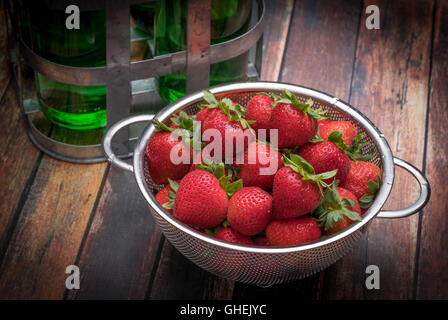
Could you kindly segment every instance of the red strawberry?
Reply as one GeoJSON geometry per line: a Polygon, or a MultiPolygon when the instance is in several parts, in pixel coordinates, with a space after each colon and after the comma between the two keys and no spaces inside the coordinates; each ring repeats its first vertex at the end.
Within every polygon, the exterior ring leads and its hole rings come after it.
{"type": "MultiPolygon", "coordinates": [[[[346,206],[346,208],[352,211],[357,212],[360,216],[361,212],[361,209],[355,195],[349,191],[343,188],[339,187],[337,189],[339,196],[341,200],[345,198],[351,200],[357,204],[354,206],[346,206]]],[[[345,216],[343,220],[337,222],[330,228],[324,231],[325,236],[326,235],[330,235],[340,231],[346,228],[350,225],[352,224],[357,220],[351,220],[349,217],[345,216]]]]}
{"type": "Polygon", "coordinates": [[[380,187],[381,181],[381,171],[379,167],[372,163],[363,161],[358,161],[356,162],[351,162],[351,167],[348,175],[343,185],[343,187],[352,192],[356,196],[360,203],[361,209],[362,214],[364,214],[374,201],[376,193],[377,193],[380,187]]]}
{"type": "Polygon", "coordinates": [[[290,246],[304,244],[319,239],[321,235],[321,231],[316,221],[310,217],[306,216],[307,217],[300,217],[295,219],[283,220],[275,220],[269,223],[266,229],[266,236],[271,246],[290,246]]]}
{"type": "Polygon", "coordinates": [[[273,110],[269,125],[270,129],[278,129],[278,148],[291,148],[305,144],[312,138],[314,137],[317,131],[317,125],[316,121],[292,104],[278,103],[273,110]]]}
{"type": "Polygon", "coordinates": [[[216,238],[225,241],[232,243],[238,244],[249,245],[253,245],[253,242],[251,238],[247,236],[243,235],[239,233],[235,230],[230,227],[224,227],[219,230],[216,235],[216,238]]]}
{"type": "Polygon", "coordinates": [[[351,145],[353,141],[357,134],[356,128],[349,122],[347,121],[332,121],[328,123],[319,127],[321,138],[325,140],[328,140],[328,138],[332,132],[339,131],[341,132],[343,141],[346,145],[351,145]]]}
{"type": "MultiPolygon", "coordinates": [[[[241,153],[247,145],[250,137],[254,137],[247,129],[243,129],[241,123],[237,121],[230,121],[228,116],[220,109],[213,109],[202,125],[202,134],[204,134],[207,130],[212,129],[216,130],[220,133],[221,141],[222,159],[225,159],[225,162],[228,163],[232,162],[237,152],[237,141],[245,142],[241,146],[241,153]],[[230,143],[233,145],[233,149],[226,151],[226,145],[230,143]]],[[[208,144],[212,143],[216,137],[212,137],[209,141],[204,141],[208,144]]]]}
{"type": "MultiPolygon", "coordinates": [[[[168,184],[158,192],[155,197],[159,204],[162,205],[172,202],[171,201],[168,196],[170,192],[175,192],[170,185],[171,184],[168,184]]],[[[166,211],[170,213],[172,213],[173,209],[167,208],[165,208],[166,211]]],[[[181,181],[176,181],[176,183],[179,183],[181,181]]]]}
{"type": "Polygon", "coordinates": [[[369,181],[376,182],[378,177],[382,178],[381,177],[381,171],[379,167],[374,164],[370,162],[359,161],[357,162],[351,161],[351,166],[349,172],[345,181],[341,186],[350,191],[359,199],[364,195],[370,193],[368,187],[369,181]]]}
{"type": "Polygon", "coordinates": [[[258,246],[270,246],[268,239],[264,236],[261,236],[254,239],[254,244],[258,246]]]}
{"type": "Polygon", "coordinates": [[[333,121],[329,119],[325,119],[323,120],[319,120],[317,121],[319,130],[321,129],[321,127],[327,124],[332,122],[333,121]]]}
{"type": "Polygon", "coordinates": [[[273,219],[286,219],[295,218],[308,213],[317,208],[321,199],[321,194],[318,185],[312,181],[307,180],[305,181],[301,175],[288,166],[285,166],[278,171],[274,178],[273,189],[273,219]]]}
{"type": "MultiPolygon", "coordinates": [[[[275,102],[272,98],[266,95],[257,95],[251,98],[246,107],[246,114],[245,116],[246,120],[252,120],[256,121],[250,126],[254,129],[258,137],[258,129],[264,129],[269,130],[269,124],[272,112],[272,104],[275,102]]],[[[268,132],[265,133],[268,134],[268,132]]]]}
{"type": "Polygon", "coordinates": [[[175,180],[180,179],[189,171],[192,155],[192,148],[181,141],[181,138],[168,131],[160,131],[153,134],[149,140],[146,149],[145,155],[147,162],[149,175],[150,175],[155,184],[168,184],[168,178],[175,180]],[[179,146],[178,154],[179,158],[183,157],[185,155],[189,156],[190,160],[185,163],[175,164],[171,161],[170,154],[173,147],[179,146]]]}
{"type": "Polygon", "coordinates": [[[259,187],[263,189],[268,190],[272,188],[274,177],[277,172],[284,165],[281,161],[281,154],[271,147],[263,143],[253,142],[248,147],[244,153],[244,162],[240,167],[239,176],[243,181],[245,187],[254,186],[259,187]]]}
{"type": "Polygon", "coordinates": [[[350,160],[348,156],[332,142],[323,141],[325,142],[314,143],[308,143],[298,150],[298,154],[310,164],[313,166],[316,174],[318,174],[337,169],[337,173],[334,178],[323,180],[328,184],[332,182],[336,179],[343,183],[347,176],[350,169],[350,160]]]}
{"type": "Polygon", "coordinates": [[[205,107],[204,106],[196,115],[196,121],[204,122],[210,114],[213,109],[212,109],[205,107]]]}
{"type": "MultiPolygon", "coordinates": [[[[325,112],[320,109],[316,110],[312,108],[313,104],[313,100],[309,99],[304,103],[300,102],[298,98],[293,94],[286,90],[282,94],[282,96],[277,95],[273,95],[276,102],[276,104],[270,118],[269,129],[278,129],[278,148],[293,148],[305,144],[316,135],[317,129],[317,121],[326,119],[325,112]]],[[[271,143],[275,144],[271,133],[271,143]]]]}
{"type": "Polygon", "coordinates": [[[230,199],[228,208],[227,219],[231,227],[244,235],[250,236],[258,234],[264,230],[271,217],[272,209],[272,198],[270,194],[263,190],[257,187],[245,187],[236,192],[230,199]]]}
{"type": "Polygon", "coordinates": [[[211,228],[217,226],[225,220],[228,206],[228,200],[226,192],[222,189],[218,180],[214,175],[208,172],[200,170],[196,170],[187,174],[181,181],[175,197],[173,215],[183,222],[193,227],[206,228],[211,228]]]}
{"type": "MultiPolygon", "coordinates": [[[[210,144],[216,139],[220,139],[221,142],[222,154],[217,156],[221,156],[222,159],[226,159],[226,163],[231,163],[237,152],[242,153],[247,146],[250,139],[255,140],[255,137],[250,130],[249,122],[245,118],[245,109],[241,106],[233,102],[228,98],[224,98],[219,101],[208,91],[203,91],[204,97],[208,104],[203,107],[211,109],[203,121],[201,131],[206,144],[210,144]],[[231,143],[233,145],[233,149],[226,152],[226,145],[230,146],[231,143]],[[218,138],[215,133],[220,133],[218,138]],[[205,137],[203,136],[208,134],[211,136],[205,137]],[[239,146],[237,148],[237,141],[239,146]]],[[[199,119],[203,119],[202,113],[199,119]]]]}
{"type": "Polygon", "coordinates": [[[319,207],[312,213],[320,223],[323,228],[324,235],[330,235],[340,231],[357,221],[361,221],[361,209],[355,195],[346,189],[333,185],[326,190],[323,200],[319,207]]]}

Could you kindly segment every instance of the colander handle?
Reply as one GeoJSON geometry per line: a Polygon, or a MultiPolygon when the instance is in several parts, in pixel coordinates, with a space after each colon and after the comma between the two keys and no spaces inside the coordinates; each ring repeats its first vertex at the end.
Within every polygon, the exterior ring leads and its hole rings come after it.
{"type": "Polygon", "coordinates": [[[430,197],[430,186],[427,179],[424,177],[423,173],[412,165],[405,161],[401,159],[393,157],[395,165],[401,167],[411,173],[420,185],[420,195],[416,202],[410,206],[406,208],[397,210],[390,210],[380,211],[377,217],[382,218],[400,218],[409,216],[418,212],[425,206],[428,201],[430,197]]]}
{"type": "Polygon", "coordinates": [[[118,131],[127,126],[140,122],[147,122],[153,119],[154,115],[138,115],[136,116],[132,116],[119,121],[110,127],[104,135],[102,140],[102,144],[103,150],[106,156],[107,161],[116,166],[120,168],[130,172],[134,172],[133,166],[120,159],[112,150],[112,140],[114,136],[118,131]]]}

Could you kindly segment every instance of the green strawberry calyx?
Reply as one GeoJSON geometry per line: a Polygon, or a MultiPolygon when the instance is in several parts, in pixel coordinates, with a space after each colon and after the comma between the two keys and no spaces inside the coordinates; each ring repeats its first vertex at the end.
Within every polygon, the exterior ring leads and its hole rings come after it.
{"type": "Polygon", "coordinates": [[[231,182],[232,179],[237,176],[237,169],[231,166],[232,165],[227,165],[223,163],[217,163],[213,161],[209,162],[205,162],[202,164],[196,165],[196,169],[206,171],[214,175],[218,180],[221,188],[225,191],[229,198],[235,193],[239,190],[243,188],[243,180],[241,179],[231,182]],[[225,173],[226,168],[229,174],[227,176],[225,173]]]}
{"type": "Polygon", "coordinates": [[[242,129],[248,129],[255,136],[255,131],[250,125],[256,122],[253,120],[246,120],[245,115],[246,111],[244,107],[239,104],[233,105],[233,101],[228,98],[224,98],[218,101],[210,91],[207,90],[203,91],[204,99],[207,103],[197,106],[200,108],[212,108],[210,109],[218,108],[228,117],[230,121],[240,122],[242,129]]]}
{"type": "Polygon", "coordinates": [[[316,135],[308,141],[311,143],[317,143],[322,142],[325,140],[321,138],[321,136],[319,128],[318,127],[316,135]]]}
{"type": "Polygon", "coordinates": [[[169,202],[162,204],[162,207],[166,209],[173,209],[174,207],[174,202],[177,191],[179,186],[177,182],[168,178],[169,184],[171,188],[174,191],[170,191],[168,194],[168,196],[169,202]]]}
{"type": "Polygon", "coordinates": [[[367,161],[373,158],[373,151],[366,153],[363,152],[362,147],[369,143],[361,140],[367,135],[363,133],[358,134],[353,140],[352,144],[349,146],[345,144],[343,140],[341,131],[334,131],[328,136],[328,141],[332,142],[349,156],[350,159],[356,162],[359,161],[367,161]]]}
{"type": "Polygon", "coordinates": [[[378,192],[381,186],[381,180],[379,176],[378,175],[376,181],[370,180],[369,179],[368,186],[369,193],[364,194],[359,200],[361,208],[366,209],[370,207],[375,199],[376,195],[378,192]]]}
{"type": "Polygon", "coordinates": [[[195,116],[189,117],[183,110],[178,113],[170,119],[172,123],[176,124],[180,128],[175,128],[169,127],[165,124],[156,119],[152,120],[152,122],[157,131],[163,131],[170,132],[177,136],[181,138],[195,150],[201,150],[205,145],[205,143],[200,141],[195,140],[194,129],[193,123],[196,118],[195,116]]]}
{"type": "Polygon", "coordinates": [[[210,236],[215,237],[217,233],[218,233],[220,229],[225,228],[230,226],[230,224],[226,218],[222,223],[216,226],[211,228],[205,229],[206,234],[210,236]]]}
{"type": "Polygon", "coordinates": [[[311,98],[305,101],[305,103],[301,103],[297,97],[294,94],[287,90],[282,92],[282,96],[280,96],[274,99],[276,105],[279,103],[291,104],[313,119],[318,120],[324,120],[329,118],[326,115],[326,111],[321,108],[317,109],[312,108],[314,102],[311,98]]]}
{"type": "Polygon", "coordinates": [[[339,222],[345,219],[345,217],[353,221],[361,221],[362,219],[360,215],[355,211],[348,209],[356,206],[356,202],[350,199],[346,198],[341,199],[339,194],[337,190],[337,181],[335,181],[330,187],[326,189],[321,203],[318,208],[313,211],[312,215],[318,222],[320,227],[324,226],[326,231],[327,230],[333,227],[335,223],[339,222]]]}
{"type": "Polygon", "coordinates": [[[283,154],[282,159],[283,164],[291,168],[295,172],[301,175],[303,180],[309,180],[317,183],[320,189],[323,187],[329,187],[323,180],[329,179],[333,177],[337,174],[337,169],[330,171],[318,174],[315,173],[313,166],[300,156],[291,152],[289,155],[283,154]]]}

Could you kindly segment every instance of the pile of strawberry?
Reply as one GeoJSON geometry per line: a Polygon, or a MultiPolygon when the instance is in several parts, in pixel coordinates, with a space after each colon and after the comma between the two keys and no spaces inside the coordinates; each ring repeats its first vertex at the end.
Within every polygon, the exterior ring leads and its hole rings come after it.
{"type": "Polygon", "coordinates": [[[323,110],[313,108],[312,99],[302,103],[294,94],[287,91],[280,94],[264,93],[255,95],[245,107],[225,98],[218,100],[207,90],[203,95],[207,103],[200,106],[201,110],[193,117],[181,112],[172,117],[169,124],[153,121],[157,131],[149,140],[145,154],[150,175],[154,183],[165,186],[156,194],[157,201],[174,217],[199,231],[222,240],[238,244],[268,246],[293,246],[317,240],[321,237],[335,233],[362,219],[362,215],[372,203],[380,186],[382,173],[379,167],[368,161],[373,155],[362,153],[363,137],[349,121],[330,121],[323,110]],[[193,133],[193,121],[200,121],[202,134],[208,129],[215,129],[225,137],[222,142],[223,157],[217,160],[204,152],[212,141],[203,142],[195,141],[193,133]],[[225,139],[244,139],[244,152],[236,154],[236,149],[226,150],[225,139]],[[170,153],[174,147],[179,156],[188,154],[192,162],[175,164],[170,159],[170,153]],[[261,129],[277,129],[278,138],[274,146],[271,135],[262,134],[261,129]],[[274,163],[275,170],[266,174],[260,173],[274,163]],[[257,156],[254,162],[247,161],[251,152],[257,156]],[[247,131],[256,136],[251,142],[247,138],[247,131]],[[268,163],[261,159],[270,159],[268,163]],[[231,132],[230,138],[225,133],[231,132]]]}

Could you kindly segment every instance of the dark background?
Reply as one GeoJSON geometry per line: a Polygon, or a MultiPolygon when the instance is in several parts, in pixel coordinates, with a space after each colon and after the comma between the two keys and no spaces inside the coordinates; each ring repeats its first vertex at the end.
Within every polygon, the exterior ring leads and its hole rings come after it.
{"type": "MultiPolygon", "coordinates": [[[[437,0],[393,1],[336,1],[332,0],[306,1],[267,1],[268,13],[265,29],[262,79],[287,82],[315,88],[349,102],[367,116],[385,135],[395,156],[410,162],[425,172],[432,186],[432,198],[423,211],[408,218],[393,220],[375,219],[354,250],[328,269],[306,279],[265,289],[220,279],[200,269],[186,259],[166,241],[154,223],[131,175],[105,164],[79,165],[54,160],[36,149],[28,139],[8,62],[6,42],[7,24],[3,17],[4,3],[0,3],[0,299],[79,299],[98,298],[131,299],[275,299],[448,299],[448,196],[446,184],[448,180],[448,92],[448,1],[437,0]],[[79,265],[81,272],[81,289],[70,291],[65,290],[65,267],[72,264],[79,265]],[[372,263],[381,269],[381,290],[365,289],[365,268],[372,263]],[[381,30],[367,30],[365,7],[374,3],[380,8],[381,30]]],[[[397,169],[393,191],[386,206],[389,210],[409,206],[418,196],[418,184],[401,169],[397,169]]]]}

